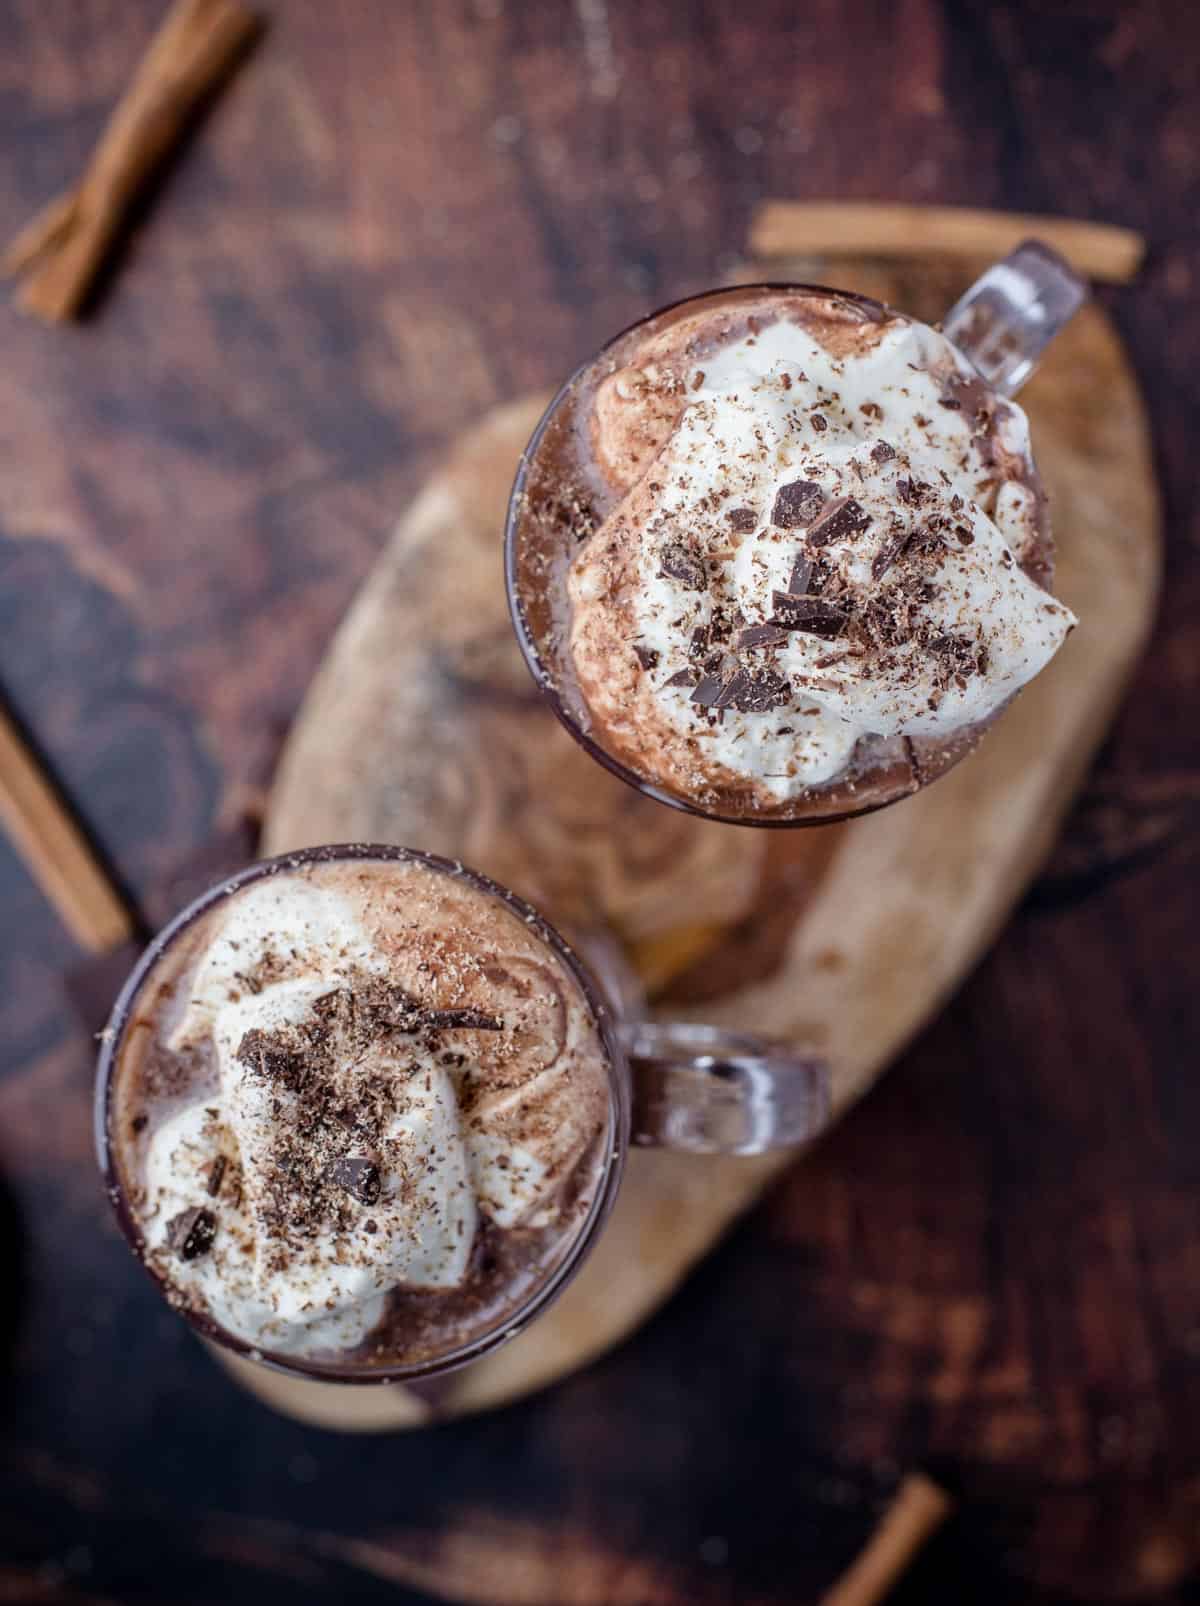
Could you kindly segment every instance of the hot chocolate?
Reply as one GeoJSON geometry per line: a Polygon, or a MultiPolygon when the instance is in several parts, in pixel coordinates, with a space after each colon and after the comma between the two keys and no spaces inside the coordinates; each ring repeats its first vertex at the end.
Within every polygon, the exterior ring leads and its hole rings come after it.
{"type": "Polygon", "coordinates": [[[758,287],[697,298],[629,332],[579,374],[557,402],[528,454],[519,504],[514,587],[521,630],[571,719],[600,752],[662,795],[720,816],[764,821],[832,817],[893,800],[938,775],[967,751],[1007,700],[1049,661],[1075,623],[1070,611],[1050,594],[1052,549],[1044,495],[1033,465],[1024,412],[988,389],[956,348],[936,331],[872,302],[819,289],[758,287]]]}
{"type": "Polygon", "coordinates": [[[262,868],[168,936],[124,1004],[100,1113],[114,1195],[146,1264],[174,1303],[215,1336],[258,1355],[338,1377],[401,1374],[468,1353],[511,1325],[569,1263],[592,1218],[612,1141],[611,1066],[602,1029],[579,974],[523,907],[483,882],[419,857],[353,857],[345,850],[327,851],[262,868]]]}

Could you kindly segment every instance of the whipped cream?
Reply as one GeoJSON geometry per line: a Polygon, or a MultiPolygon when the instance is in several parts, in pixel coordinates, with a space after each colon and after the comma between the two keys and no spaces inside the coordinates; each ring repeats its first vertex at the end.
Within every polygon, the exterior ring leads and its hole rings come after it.
{"type": "Polygon", "coordinates": [[[607,381],[592,428],[599,462],[636,463],[639,477],[571,567],[572,655],[588,708],[618,740],[680,774],[725,773],[782,802],[846,772],[863,737],[950,736],[989,718],[1054,655],[1075,623],[1072,613],[1022,570],[1038,553],[1040,513],[1024,412],[990,395],[951,343],[927,326],[892,316],[832,350],[800,322],[784,316],[692,360],[664,383],[654,367],[607,381]],[[635,421],[649,389],[659,398],[652,428],[664,443],[649,457],[635,421]],[[661,422],[667,401],[674,407],[673,424],[661,422]]]}
{"type": "Polygon", "coordinates": [[[434,996],[429,974],[450,974],[438,926],[446,918],[461,930],[486,926],[493,900],[418,865],[388,865],[395,898],[389,908],[299,875],[278,874],[250,883],[220,908],[165,1038],[166,1049],[205,1072],[147,1137],[139,1214],[151,1259],[183,1297],[200,1304],[220,1327],[264,1350],[288,1353],[352,1349],[380,1323],[388,1290],[447,1290],[463,1285],[481,1217],[504,1229],[551,1225],[563,1174],[593,1143],[603,1119],[603,1062],[589,1011],[520,920],[496,905],[499,942],[480,936],[480,961],[458,968],[450,1011],[434,996]],[[210,1246],[192,1257],[180,1252],[180,1232],[199,1208],[216,1220],[210,1246]],[[433,907],[405,903],[405,878],[433,907]]]}

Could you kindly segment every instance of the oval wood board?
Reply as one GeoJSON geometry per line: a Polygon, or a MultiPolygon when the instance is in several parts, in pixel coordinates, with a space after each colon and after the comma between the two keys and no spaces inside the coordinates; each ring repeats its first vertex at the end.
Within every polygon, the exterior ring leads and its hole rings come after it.
{"type": "MultiPolygon", "coordinates": [[[[1059,590],[1083,621],[1062,652],[958,770],[911,800],[867,818],[817,830],[754,832],[697,821],[643,799],[586,758],[536,697],[510,631],[502,580],[500,531],[515,464],[546,399],[532,396],[490,413],[463,437],[405,516],[337,635],[290,735],[270,802],[264,840],[268,853],[348,839],[403,843],[460,857],[517,889],[568,930],[602,919],[624,939],[658,1008],[785,1039],[829,1058],[839,1112],[865,1090],[974,964],[1038,868],[1107,725],[1152,621],[1160,570],[1158,514],[1144,410],[1123,350],[1105,313],[1090,305],[1057,342],[1025,395],[1040,466],[1050,489],[1059,553],[1059,590]]],[[[331,1390],[231,1363],[261,1398],[307,1420],[376,1429],[411,1426],[509,1401],[587,1362],[639,1324],[793,1156],[735,1160],[634,1151],[613,1220],[584,1270],[553,1309],[503,1350],[433,1389],[331,1390]]],[[[826,258],[771,260],[742,277],[834,281],[936,320],[982,264],[826,258]]]]}

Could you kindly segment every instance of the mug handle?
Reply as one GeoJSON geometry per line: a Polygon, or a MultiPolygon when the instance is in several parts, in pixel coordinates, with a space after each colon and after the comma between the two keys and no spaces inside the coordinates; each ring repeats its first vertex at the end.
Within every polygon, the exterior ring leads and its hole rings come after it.
{"type": "Polygon", "coordinates": [[[828,1064],[794,1054],[782,1046],[707,1025],[624,1020],[617,1026],[630,1065],[633,1091],[631,1143],[701,1153],[748,1156],[803,1144],[820,1134],[831,1118],[831,1081],[828,1064]]]}
{"type": "Polygon", "coordinates": [[[831,1118],[831,1075],[826,1062],[795,1053],[784,1045],[704,1024],[687,1022],[663,1023],[647,1019],[644,990],[615,939],[607,932],[593,928],[572,933],[576,949],[583,953],[609,1002],[630,1071],[632,1098],[631,1143],[699,1153],[750,1156],[807,1143],[825,1129],[831,1118]]]}
{"type": "Polygon", "coordinates": [[[967,358],[991,389],[1004,397],[1012,398],[1032,375],[1045,348],[1089,297],[1087,283],[1056,251],[1041,242],[1029,239],[1000,261],[990,266],[953,306],[942,322],[942,331],[967,358]]]}

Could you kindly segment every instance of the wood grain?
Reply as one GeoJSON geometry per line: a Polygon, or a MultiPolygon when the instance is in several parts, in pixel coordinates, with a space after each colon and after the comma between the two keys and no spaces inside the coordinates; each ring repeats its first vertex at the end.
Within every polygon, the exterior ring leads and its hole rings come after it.
{"type": "Polygon", "coordinates": [[[928,261],[931,255],[984,260],[1001,258],[1026,239],[1038,238],[1057,249],[1084,275],[1103,282],[1128,283],[1136,276],[1145,256],[1145,240],[1134,231],[1103,223],[1027,214],[1000,214],[967,207],[904,206],[874,203],[767,201],[755,214],[750,224],[749,249],[760,258],[883,255],[928,261]]]}
{"type": "MultiPolygon", "coordinates": [[[[811,1157],[781,1180],[636,1334],[577,1375],[510,1408],[384,1439],[323,1434],[258,1405],[181,1331],[109,1228],[92,1172],[88,1041],[63,1005],[59,980],[79,952],[14,855],[0,844],[0,1317],[0,1577],[11,1599],[159,1606],[314,1606],[506,1598],[787,1606],[819,1599],[863,1547],[906,1468],[929,1465],[960,1503],[893,1596],[899,1606],[1090,1606],[1125,1600],[1191,1606],[1200,1580],[1200,1216],[1196,892],[1200,870],[1200,721],[1194,719],[1200,582],[1194,427],[1200,272],[1196,16],[1168,0],[879,4],[571,5],[551,0],[360,0],[351,8],[272,0],[266,44],[223,95],[120,253],[114,286],[86,325],[54,332],[0,305],[0,684],[95,840],[154,920],[193,891],[176,871],[267,782],[286,729],[356,589],[455,438],[496,404],[543,389],[646,309],[727,276],[763,199],[877,198],[1105,219],[1142,232],[1150,248],[1141,280],[1100,296],[1125,341],[1151,416],[1168,548],[1161,614],[1129,695],[1037,882],[943,1012],[811,1157]]],[[[162,10],[162,0],[0,0],[0,238],[76,179],[162,10]]],[[[695,966],[696,1007],[721,983],[695,966]]]]}

